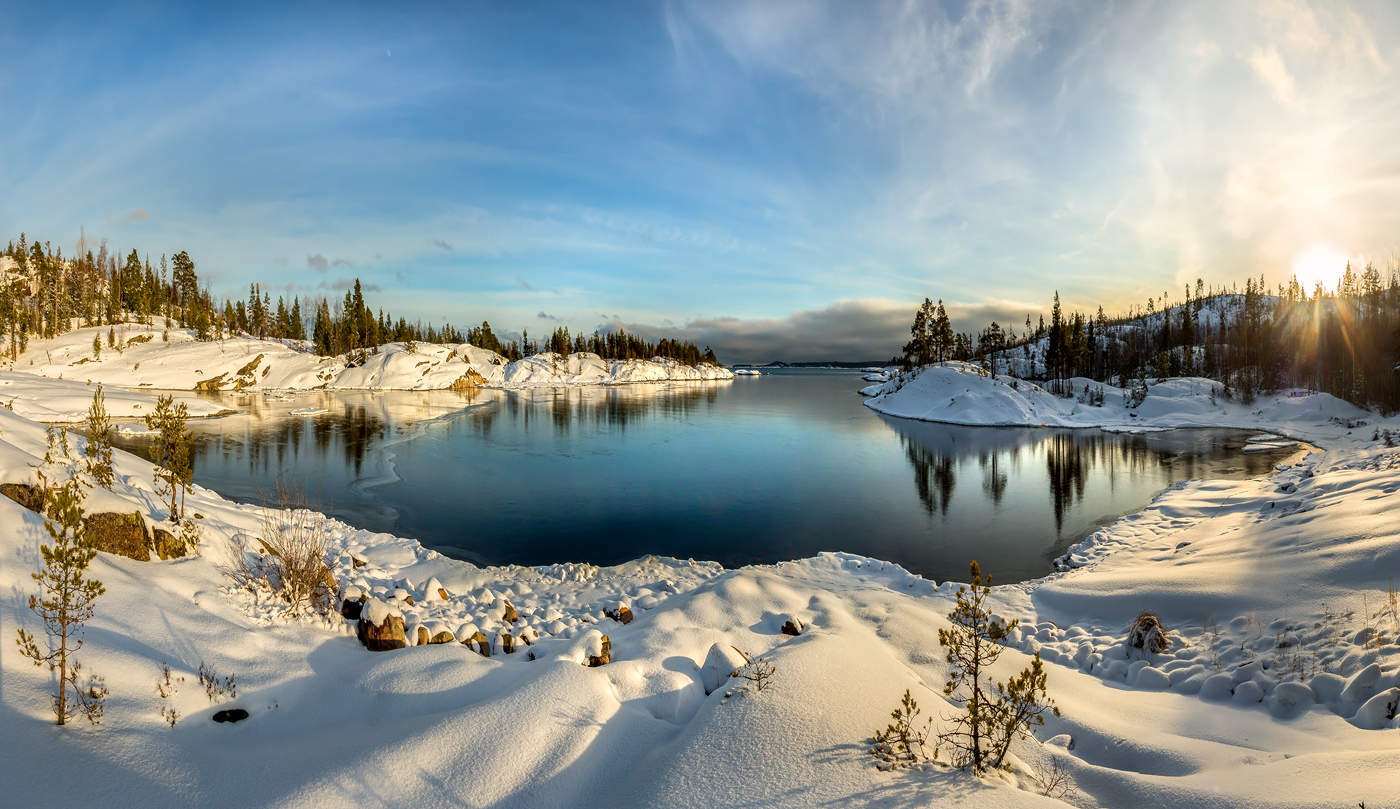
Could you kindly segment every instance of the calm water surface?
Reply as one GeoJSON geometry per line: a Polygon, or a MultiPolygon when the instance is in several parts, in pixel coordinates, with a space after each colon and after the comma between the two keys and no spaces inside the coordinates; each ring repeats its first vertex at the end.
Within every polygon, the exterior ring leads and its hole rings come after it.
{"type": "MultiPolygon", "coordinates": [[[[509,391],[265,394],[224,398],[242,413],[193,423],[197,438],[195,481],[236,499],[259,502],[282,481],[302,490],[313,506],[364,527],[417,538],[444,553],[479,563],[620,562],[650,553],[718,561],[729,566],[806,557],[823,550],[844,550],[886,559],[938,580],[963,578],[973,557],[1001,583],[1044,575],[1052,558],[1105,521],[1140,508],[1172,483],[1189,478],[1259,476],[1292,452],[1244,453],[1248,431],[1183,430],[1134,435],[1082,430],[959,427],[881,417],[861,404],[859,374],[832,372],[790,372],[724,382],[509,391]],[[290,410],[324,407],[325,413],[295,416],[290,410]]],[[[143,439],[126,438],[127,449],[143,450],[143,439]]]]}

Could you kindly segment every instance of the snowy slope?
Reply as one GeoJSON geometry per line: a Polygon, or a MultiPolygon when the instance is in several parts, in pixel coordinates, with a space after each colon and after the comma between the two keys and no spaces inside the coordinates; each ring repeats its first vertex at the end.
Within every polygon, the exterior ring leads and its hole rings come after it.
{"type": "Polygon", "coordinates": [[[731,379],[732,373],[721,367],[703,364],[693,368],[667,359],[610,361],[593,354],[556,355],[544,354],[509,363],[496,353],[465,344],[446,345],[389,343],[365,354],[364,361],[349,367],[345,356],[320,357],[304,342],[239,337],[200,343],[189,330],[149,328],[131,322],[112,328],[116,348],[109,346],[109,326],[81,328],[52,339],[31,341],[11,370],[51,378],[74,379],[132,388],[145,387],[180,390],[291,389],[437,390],[476,384],[514,388],[659,381],[699,381],[731,379]],[[94,337],[102,342],[101,353],[93,354],[94,337]]]}
{"type": "MultiPolygon", "coordinates": [[[[1027,770],[1055,759],[1071,774],[1081,807],[1386,806],[1400,801],[1393,765],[1400,753],[1396,721],[1377,708],[1400,682],[1400,630],[1385,609],[1388,581],[1400,571],[1400,453],[1341,432],[1313,437],[1332,448],[1268,479],[1183,484],[1071,550],[1062,573],[995,591],[997,612],[1023,621],[1001,663],[1004,676],[1040,650],[1062,713],[1016,749],[1017,771],[980,780],[938,767],[889,773],[876,770],[863,745],[907,687],[935,719],[953,712],[940,693],[946,669],[936,638],[957,585],[930,582],[887,563],[842,554],[728,571],[709,563],[650,557],[606,569],[582,563],[482,569],[440,556],[412,540],[363,531],[326,518],[337,581],[386,597],[400,587],[415,596],[415,606],[400,605],[410,625],[540,633],[530,651],[484,657],[458,643],[371,654],[358,644],[347,621],[286,620],[275,600],[234,589],[220,572],[233,537],[259,533],[258,512],[196,487],[189,506],[202,516],[203,554],[186,560],[143,563],[101,554],[93,571],[107,585],[80,656],[86,669],[104,674],[113,693],[102,727],[53,728],[47,710],[48,677],[0,643],[0,782],[13,805],[657,807],[962,805],[980,807],[1063,806],[1039,794],[1027,770]],[[700,665],[715,642],[769,656],[779,670],[773,687],[758,695],[704,694],[700,665]],[[1122,644],[1127,624],[1142,609],[1158,610],[1174,637],[1166,653],[1146,657],[1122,644]],[[239,680],[236,700],[213,705],[194,679],[201,661],[239,680]],[[163,722],[154,682],[165,661],[185,680],[172,703],[184,716],[173,729],[163,722]],[[597,669],[581,665],[596,629],[612,638],[613,662],[597,669]],[[210,723],[214,709],[241,706],[253,715],[235,726],[210,723]],[[602,612],[625,601],[638,617],[625,627],[602,612]],[[778,632],[787,614],[809,625],[797,639],[778,632]],[[519,623],[503,620],[504,599],[517,608],[519,623]],[[61,761],[65,777],[45,777],[61,761]]],[[[0,627],[35,626],[24,605],[43,530],[37,516],[0,497],[0,627]]],[[[117,451],[118,486],[93,496],[94,507],[165,517],[146,462],[117,451]]],[[[26,480],[45,445],[43,426],[0,409],[0,480],[26,480]]],[[[1046,406],[1032,394],[1014,407],[1046,406]]]]}

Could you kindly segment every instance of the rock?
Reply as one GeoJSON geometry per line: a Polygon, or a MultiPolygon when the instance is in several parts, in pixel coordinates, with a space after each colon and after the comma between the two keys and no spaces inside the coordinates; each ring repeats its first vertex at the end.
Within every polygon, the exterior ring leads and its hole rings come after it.
{"type": "Polygon", "coordinates": [[[504,607],[503,620],[509,623],[515,623],[518,619],[518,614],[515,608],[508,600],[504,600],[504,607]]]}
{"type": "Polygon", "coordinates": [[[445,601],[450,599],[448,592],[443,588],[438,588],[437,593],[440,599],[445,601]]]}
{"type": "Polygon", "coordinates": [[[634,617],[629,605],[621,605],[615,609],[605,610],[605,616],[625,625],[630,623],[634,617]]]}
{"type": "Polygon", "coordinates": [[[447,627],[440,623],[435,623],[426,629],[429,633],[428,644],[445,644],[455,641],[455,636],[447,627]]]}
{"type": "Polygon", "coordinates": [[[124,514],[105,512],[86,515],[84,519],[84,533],[86,541],[97,550],[115,554],[140,561],[150,561],[150,542],[144,519],[137,513],[124,514]]]}
{"type": "Polygon", "coordinates": [[[1227,673],[1218,673],[1207,678],[1202,684],[1200,692],[1201,698],[1216,701],[1226,700],[1232,697],[1234,684],[1232,676],[1227,673]]]}
{"type": "Polygon", "coordinates": [[[357,569],[365,567],[367,565],[367,561],[351,555],[352,568],[357,569]]]}
{"type": "Polygon", "coordinates": [[[781,632],[786,635],[795,636],[801,635],[805,628],[802,622],[796,616],[787,615],[781,627],[781,632]]]}
{"type": "Polygon", "coordinates": [[[408,645],[405,636],[403,617],[393,608],[379,599],[371,598],[363,605],[357,627],[357,634],[361,642],[371,651],[384,651],[404,648],[408,645]]]}
{"type": "Polygon", "coordinates": [[[1327,672],[1322,672],[1310,679],[1308,684],[1315,695],[1316,702],[1320,704],[1330,704],[1337,700],[1346,685],[1347,681],[1338,675],[1327,672]]]}
{"type": "Polygon", "coordinates": [[[221,723],[233,723],[241,721],[249,717],[249,713],[244,709],[236,708],[230,709],[223,709],[216,712],[211,717],[214,722],[221,723]]]}
{"type": "Polygon", "coordinates": [[[1286,682],[1277,684],[1269,701],[1270,713],[1276,718],[1290,718],[1301,714],[1314,704],[1315,698],[1313,691],[1308,685],[1298,682],[1286,682]]]}
{"type": "Polygon", "coordinates": [[[1372,663],[1355,674],[1348,680],[1339,697],[1337,707],[1338,713],[1344,717],[1350,717],[1368,700],[1376,693],[1376,687],[1382,673],[1382,669],[1379,663],[1372,663]]]}
{"type": "Polygon", "coordinates": [[[1363,729],[1378,730],[1389,726],[1396,716],[1397,705],[1400,701],[1400,688],[1392,687],[1374,695],[1364,703],[1360,707],[1350,719],[1353,725],[1363,729]]]}
{"type": "Polygon", "coordinates": [[[1160,669],[1148,665],[1138,671],[1135,681],[1135,685],[1140,688],[1155,690],[1166,690],[1172,685],[1169,675],[1160,669]]]}
{"type": "Polygon", "coordinates": [[[478,630],[473,632],[470,636],[463,640],[463,644],[476,651],[484,657],[491,657],[491,646],[489,641],[485,634],[478,630]]]}
{"type": "Polygon", "coordinates": [[[601,635],[597,638],[592,639],[592,647],[588,656],[588,667],[597,667],[605,665],[610,662],[611,647],[609,635],[601,635]]]}
{"type": "Polygon", "coordinates": [[[726,644],[712,643],[700,670],[700,681],[707,696],[725,685],[736,670],[745,664],[743,656],[732,646],[726,644]]]}
{"type": "Polygon", "coordinates": [[[154,528],[153,532],[155,552],[159,559],[164,560],[182,558],[187,554],[187,547],[171,533],[161,528],[154,528]]]}
{"type": "Polygon", "coordinates": [[[500,633],[498,644],[502,653],[507,654],[515,653],[517,647],[516,643],[516,639],[511,633],[500,633]]]}
{"type": "Polygon", "coordinates": [[[420,625],[416,626],[416,632],[415,645],[419,646],[428,645],[431,639],[431,635],[427,627],[420,625]]]}
{"type": "Polygon", "coordinates": [[[359,620],[365,603],[367,599],[363,595],[352,598],[348,597],[343,600],[341,607],[341,615],[345,618],[351,620],[359,620]]]}
{"type": "Polygon", "coordinates": [[[42,489],[36,485],[20,483],[5,483],[0,485],[0,493],[27,509],[37,513],[41,512],[44,502],[44,494],[42,489]]]}
{"type": "Polygon", "coordinates": [[[451,384],[450,388],[457,391],[473,389],[483,387],[487,384],[485,379],[477,372],[473,369],[468,369],[464,374],[457,379],[451,384]]]}
{"type": "Polygon", "coordinates": [[[1245,705],[1253,705],[1262,701],[1264,696],[1262,687],[1256,682],[1252,680],[1248,680],[1237,685],[1234,690],[1233,700],[1236,704],[1245,705]]]}

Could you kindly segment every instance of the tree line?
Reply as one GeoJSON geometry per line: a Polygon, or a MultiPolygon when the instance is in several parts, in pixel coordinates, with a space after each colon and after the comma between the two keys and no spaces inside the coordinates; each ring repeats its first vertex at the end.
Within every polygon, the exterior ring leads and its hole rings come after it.
{"type": "Polygon", "coordinates": [[[49,242],[30,241],[23,232],[0,253],[14,261],[18,271],[0,279],[0,331],[12,360],[25,350],[30,337],[51,338],[78,326],[105,325],[132,319],[149,326],[156,321],[193,330],[198,340],[217,340],[241,334],[263,339],[310,340],[317,352],[326,356],[368,351],[388,342],[470,343],[513,360],[547,351],[562,353],[590,351],[608,359],[648,359],[657,355],[694,366],[702,362],[719,363],[713,351],[690,342],[666,338],[649,341],[621,330],[573,335],[563,326],[541,340],[531,340],[527,328],[518,340],[502,341],[486,322],[463,333],[450,324],[436,326],[399,317],[369,306],[358,278],[340,300],[276,296],[275,305],[270,292],[252,283],[246,301],[230,298],[218,303],[207,286],[201,284],[194,260],[183,250],[169,257],[162,255],[155,261],[133,249],[123,258],[101,241],[93,250],[83,237],[71,257],[49,242]]]}
{"type": "Polygon", "coordinates": [[[1184,376],[1204,377],[1221,382],[1225,393],[1251,403],[1256,395],[1297,387],[1326,392],[1363,407],[1393,412],[1400,407],[1400,265],[1384,273],[1370,262],[1360,269],[1347,264],[1334,290],[1318,283],[1310,293],[1293,277],[1271,289],[1262,276],[1231,287],[1211,288],[1199,279],[1174,300],[1166,293],[1111,319],[1100,306],[1095,313],[1066,312],[1055,292],[1048,322],[1042,314],[1034,325],[1027,314],[1022,331],[993,322],[977,332],[954,332],[942,301],[926,299],[916,312],[902,360],[907,368],[946,360],[977,361],[994,374],[1002,371],[1041,382],[1064,395],[1071,395],[1070,378],[1082,378],[1125,387],[1130,382],[1184,376]]]}

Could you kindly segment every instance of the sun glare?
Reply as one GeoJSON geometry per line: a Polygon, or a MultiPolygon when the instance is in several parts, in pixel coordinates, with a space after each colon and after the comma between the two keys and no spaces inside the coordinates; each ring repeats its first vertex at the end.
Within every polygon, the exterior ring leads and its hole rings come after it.
{"type": "Polygon", "coordinates": [[[1313,247],[1296,259],[1293,269],[1299,283],[1307,294],[1311,295],[1319,282],[1329,290],[1335,289],[1339,280],[1343,273],[1348,259],[1346,255],[1328,246],[1319,245],[1313,247]]]}

